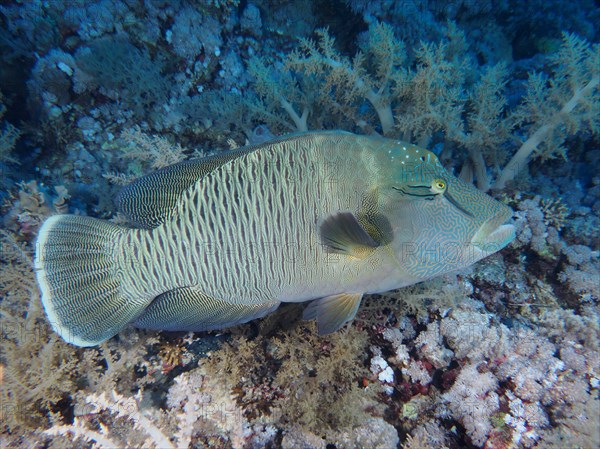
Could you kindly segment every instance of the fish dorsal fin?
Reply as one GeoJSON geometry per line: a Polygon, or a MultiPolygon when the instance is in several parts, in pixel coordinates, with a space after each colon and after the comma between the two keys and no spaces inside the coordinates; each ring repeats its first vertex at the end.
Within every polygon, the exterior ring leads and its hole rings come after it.
{"type": "Polygon", "coordinates": [[[258,150],[266,148],[275,149],[304,140],[312,141],[323,135],[345,135],[350,133],[338,131],[325,131],[309,133],[293,133],[256,145],[248,146],[204,158],[181,162],[139,178],[121,191],[116,200],[118,210],[133,224],[138,227],[151,229],[159,226],[166,221],[170,214],[174,209],[181,194],[191,187],[199,180],[228,162],[258,150]]]}
{"type": "Polygon", "coordinates": [[[139,178],[123,189],[119,194],[116,201],[118,209],[124,215],[135,225],[142,228],[154,228],[164,223],[176,204],[181,194],[205,176],[224,164],[247,153],[247,150],[236,150],[205,158],[181,162],[164,168],[148,175],[139,178]]]}
{"type": "Polygon", "coordinates": [[[332,252],[348,255],[358,259],[362,259],[368,256],[379,245],[361,225],[355,215],[349,212],[341,212],[330,216],[324,220],[320,227],[320,234],[322,243],[332,252]]]}
{"type": "Polygon", "coordinates": [[[363,294],[342,293],[322,298],[311,302],[305,310],[303,314],[303,319],[308,320],[316,318],[318,331],[320,335],[330,334],[338,330],[347,322],[353,320],[360,305],[363,294]]]}

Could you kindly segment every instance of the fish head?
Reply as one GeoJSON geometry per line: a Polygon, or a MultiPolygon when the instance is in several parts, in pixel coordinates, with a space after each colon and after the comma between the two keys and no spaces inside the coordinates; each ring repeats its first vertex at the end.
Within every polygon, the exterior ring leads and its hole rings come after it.
{"type": "Polygon", "coordinates": [[[389,220],[390,244],[402,268],[413,282],[419,281],[468,266],[508,245],[515,237],[514,226],[506,223],[514,214],[510,208],[445,170],[434,153],[418,147],[400,142],[392,142],[383,153],[386,159],[382,165],[383,178],[379,176],[380,210],[389,220]]]}

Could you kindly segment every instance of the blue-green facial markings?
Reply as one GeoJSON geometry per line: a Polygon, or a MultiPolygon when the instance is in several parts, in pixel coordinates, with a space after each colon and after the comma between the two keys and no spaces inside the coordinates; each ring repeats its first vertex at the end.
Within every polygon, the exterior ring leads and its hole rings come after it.
{"type": "Polygon", "coordinates": [[[467,266],[505,247],[515,236],[514,226],[504,224],[512,215],[512,209],[454,176],[442,167],[437,157],[427,150],[401,142],[394,141],[395,145],[388,144],[383,153],[386,157],[386,180],[383,188],[386,213],[394,225],[392,246],[403,269],[416,279],[422,280],[467,266]]]}

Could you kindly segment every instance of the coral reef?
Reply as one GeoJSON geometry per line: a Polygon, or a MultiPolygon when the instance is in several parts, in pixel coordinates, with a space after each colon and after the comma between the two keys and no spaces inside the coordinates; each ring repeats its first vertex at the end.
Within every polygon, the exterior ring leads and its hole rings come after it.
{"type": "Polygon", "coordinates": [[[2,120],[6,112],[6,106],[3,102],[3,97],[0,91],[0,118],[1,122],[0,129],[0,163],[10,162],[14,163],[19,161],[10,155],[21,134],[19,129],[10,123],[2,120]]]}
{"type": "MultiPolygon", "coordinates": [[[[405,140],[415,140],[422,146],[430,146],[435,133],[442,133],[444,139],[440,143],[446,146],[459,144],[467,150],[479,187],[483,190],[504,188],[527,164],[532,155],[542,158],[552,158],[559,154],[565,155],[562,145],[569,134],[581,132],[598,133],[597,111],[600,106],[600,97],[598,93],[600,46],[592,45],[572,34],[564,34],[562,46],[551,60],[554,69],[549,75],[539,74],[530,76],[526,94],[521,105],[505,118],[506,99],[503,92],[508,74],[504,63],[480,69],[469,52],[465,34],[452,23],[447,25],[444,38],[438,43],[422,42],[415,52],[415,69],[404,67],[406,57],[403,42],[397,39],[390,25],[375,23],[370,26],[366,43],[352,60],[337,53],[334,48],[335,42],[325,29],[317,31],[318,40],[301,39],[300,49],[289,56],[286,63],[288,73],[269,73],[263,62],[255,60],[251,66],[262,101],[262,119],[274,126],[280,125],[282,118],[273,111],[283,109],[298,131],[309,130],[308,118],[315,120],[323,116],[322,108],[348,128],[371,132],[378,130],[389,136],[399,135],[405,140]],[[500,162],[496,149],[517,142],[522,132],[532,132],[499,173],[495,184],[490,181],[485,159],[490,160],[496,168],[500,162]],[[322,94],[318,99],[311,96],[310,91],[316,78],[322,94]],[[291,72],[301,72],[299,89],[291,72]],[[373,122],[372,110],[379,123],[373,122]],[[550,87],[545,86],[550,75],[550,87]]],[[[320,120],[311,126],[324,127],[320,120]]]]}
{"type": "Polygon", "coordinates": [[[21,239],[30,240],[37,234],[37,231],[43,221],[49,216],[55,213],[67,213],[69,208],[68,201],[70,196],[67,190],[64,186],[56,186],[53,193],[45,186],[41,186],[35,181],[22,182],[18,185],[19,189],[16,195],[8,200],[11,206],[4,214],[4,227],[13,232],[21,239]]]}
{"type": "Polygon", "coordinates": [[[97,0],[70,2],[4,1],[0,6],[0,182],[0,339],[0,439],[2,447],[311,448],[595,448],[600,446],[600,280],[600,140],[600,8],[592,1],[537,0],[533,1],[250,0],[163,1],[97,0]],[[68,213],[108,218],[129,225],[115,210],[113,200],[122,184],[173,163],[265,141],[283,133],[332,128],[399,138],[429,147],[449,169],[513,207],[517,238],[510,246],[470,268],[397,291],[366,296],[354,322],[335,334],[319,338],[313,323],[300,321],[302,306],[287,304],[263,319],[218,333],[154,333],[130,328],[96,348],[71,347],[53,333],[42,308],[32,261],[38,227],[50,214],[68,213]]]}

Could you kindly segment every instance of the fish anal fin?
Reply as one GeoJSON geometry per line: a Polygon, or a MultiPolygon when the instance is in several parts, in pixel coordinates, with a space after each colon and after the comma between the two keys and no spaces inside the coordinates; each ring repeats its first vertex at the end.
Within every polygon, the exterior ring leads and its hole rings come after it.
{"type": "Polygon", "coordinates": [[[170,331],[194,331],[198,332],[219,329],[247,322],[256,318],[260,318],[273,311],[279,306],[280,301],[269,301],[261,303],[249,304],[233,303],[211,297],[191,287],[184,287],[175,289],[164,293],[157,297],[133,323],[136,327],[170,331]]]}
{"type": "Polygon", "coordinates": [[[326,218],[320,226],[321,243],[332,252],[343,254],[359,259],[364,259],[379,245],[362,226],[354,214],[347,212],[340,212],[326,218]]]}
{"type": "Polygon", "coordinates": [[[346,323],[352,320],[355,316],[360,305],[363,294],[349,293],[343,293],[325,297],[312,301],[304,311],[303,315],[303,319],[308,320],[316,318],[318,331],[320,335],[324,335],[332,333],[340,329],[346,323]]]}

